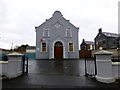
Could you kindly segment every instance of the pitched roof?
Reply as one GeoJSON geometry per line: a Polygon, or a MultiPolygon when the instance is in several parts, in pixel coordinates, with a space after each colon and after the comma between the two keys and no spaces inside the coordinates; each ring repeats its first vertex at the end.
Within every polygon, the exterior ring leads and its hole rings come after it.
{"type": "Polygon", "coordinates": [[[94,42],[90,41],[85,41],[86,44],[94,44],[94,42]]]}
{"type": "Polygon", "coordinates": [[[119,37],[119,34],[115,33],[103,32],[102,32],[105,36],[110,37],[119,37]]]}
{"type": "Polygon", "coordinates": [[[29,46],[25,49],[36,49],[36,46],[29,46]]]}

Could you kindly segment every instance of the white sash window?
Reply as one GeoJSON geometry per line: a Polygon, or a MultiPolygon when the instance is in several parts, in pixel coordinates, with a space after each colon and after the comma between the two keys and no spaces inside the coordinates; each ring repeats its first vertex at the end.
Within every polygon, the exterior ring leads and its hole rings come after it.
{"type": "Polygon", "coordinates": [[[67,28],[66,31],[66,37],[72,37],[72,32],[70,28],[67,28]]]}
{"type": "Polygon", "coordinates": [[[49,37],[49,29],[48,28],[44,28],[43,33],[43,37],[49,37]]]}

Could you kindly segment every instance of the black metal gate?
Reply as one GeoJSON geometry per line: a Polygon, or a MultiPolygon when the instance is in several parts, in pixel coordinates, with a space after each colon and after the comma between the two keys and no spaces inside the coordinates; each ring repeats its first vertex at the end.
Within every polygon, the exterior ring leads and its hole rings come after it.
{"type": "Polygon", "coordinates": [[[22,69],[22,74],[25,74],[26,73],[27,75],[28,71],[28,57],[24,57],[26,56],[24,54],[22,57],[22,61],[23,65],[22,63],[23,69],[22,67],[23,71],[22,69]]]}
{"type": "Polygon", "coordinates": [[[112,62],[120,62],[120,56],[112,56],[111,58],[112,62]]]}
{"type": "Polygon", "coordinates": [[[96,57],[94,55],[94,58],[85,58],[85,75],[86,77],[90,76],[94,76],[97,75],[96,61],[96,57]]]}

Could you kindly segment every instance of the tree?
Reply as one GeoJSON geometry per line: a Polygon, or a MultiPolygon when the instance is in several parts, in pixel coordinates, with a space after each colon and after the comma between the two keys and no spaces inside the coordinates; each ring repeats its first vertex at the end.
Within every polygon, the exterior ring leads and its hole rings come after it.
{"type": "Polygon", "coordinates": [[[26,48],[30,45],[27,44],[26,45],[16,46],[14,49],[15,52],[19,52],[22,53],[26,52],[26,48]]]}

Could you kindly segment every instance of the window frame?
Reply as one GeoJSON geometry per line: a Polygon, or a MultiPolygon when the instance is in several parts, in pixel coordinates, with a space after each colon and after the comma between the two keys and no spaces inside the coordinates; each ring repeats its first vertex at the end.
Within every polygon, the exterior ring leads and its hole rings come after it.
{"type": "Polygon", "coordinates": [[[116,44],[116,40],[114,38],[113,40],[113,45],[115,45],[116,44]]]}
{"type": "Polygon", "coordinates": [[[74,52],[74,43],[72,42],[68,42],[68,48],[68,52],[74,52]],[[69,44],[72,43],[73,44],[72,49],[73,47],[73,51],[70,51],[70,45],[69,44]]]}
{"type": "Polygon", "coordinates": [[[106,41],[105,38],[102,42],[103,45],[106,45],[106,41]]]}
{"type": "Polygon", "coordinates": [[[49,29],[47,27],[43,29],[43,37],[47,37],[51,36],[50,35],[49,29]],[[45,34],[46,30],[48,33],[47,34],[49,35],[46,36],[45,34]]]}
{"type": "Polygon", "coordinates": [[[47,52],[47,44],[46,42],[41,42],[41,52],[47,52]],[[45,47],[46,51],[43,51],[43,43],[45,43],[46,45],[46,49],[45,47]]]}
{"type": "Polygon", "coordinates": [[[67,28],[66,31],[66,37],[72,37],[72,30],[69,28],[67,28]],[[70,35],[69,36],[69,34],[70,34],[70,35]]]}

